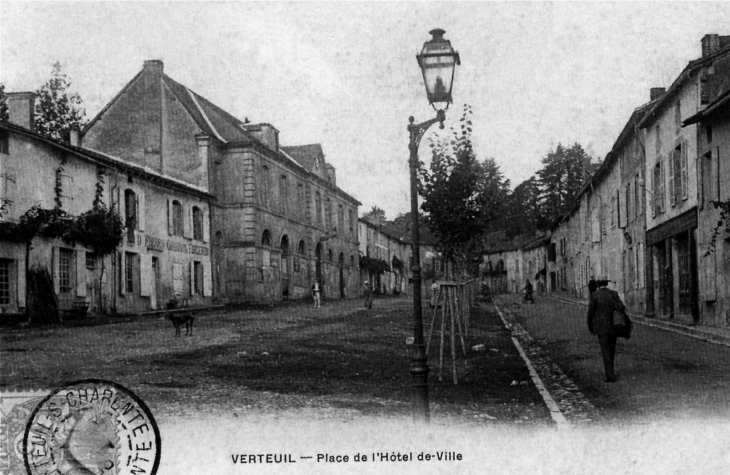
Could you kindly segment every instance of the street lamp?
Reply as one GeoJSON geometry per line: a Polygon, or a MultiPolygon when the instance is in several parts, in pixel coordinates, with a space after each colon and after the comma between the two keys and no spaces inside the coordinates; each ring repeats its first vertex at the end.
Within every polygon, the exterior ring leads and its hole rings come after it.
{"type": "Polygon", "coordinates": [[[454,76],[455,66],[460,64],[459,54],[452,49],[450,41],[443,38],[445,31],[441,29],[435,29],[430,32],[433,38],[425,43],[421,52],[416,56],[422,72],[429,102],[437,112],[436,118],[415,125],[413,115],[409,119],[408,129],[410,136],[409,151],[410,183],[412,226],[412,259],[414,322],[414,353],[410,368],[413,386],[412,399],[413,421],[429,423],[428,375],[429,370],[424,343],[421,292],[420,240],[417,179],[418,163],[418,148],[422,137],[429,127],[437,122],[444,128],[445,111],[452,102],[451,92],[454,76]],[[442,109],[434,104],[445,104],[442,109]]]}

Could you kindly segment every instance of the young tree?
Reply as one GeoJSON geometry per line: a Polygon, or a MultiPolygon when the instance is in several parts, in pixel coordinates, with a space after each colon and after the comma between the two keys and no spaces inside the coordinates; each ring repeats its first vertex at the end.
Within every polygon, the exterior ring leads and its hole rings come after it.
{"type": "Polygon", "coordinates": [[[70,131],[74,128],[83,128],[86,123],[84,118],[86,113],[82,105],[82,100],[78,93],[73,93],[69,91],[71,83],[67,76],[62,70],[60,62],[55,62],[52,68],[51,79],[36,92],[37,96],[35,107],[35,129],[40,133],[54,139],[68,141],[70,136],[70,131]]]}
{"type": "Polygon", "coordinates": [[[0,121],[9,121],[9,113],[7,101],[7,97],[5,92],[5,88],[3,84],[0,84],[0,121]]]}
{"type": "Polygon", "coordinates": [[[451,136],[431,143],[432,153],[430,170],[426,169],[422,162],[420,168],[419,193],[424,199],[421,209],[427,213],[426,221],[437,241],[437,247],[445,260],[451,264],[467,264],[481,255],[483,247],[483,237],[491,222],[500,216],[508,188],[496,163],[491,159],[479,162],[474,153],[471,141],[472,124],[470,119],[472,107],[465,105],[459,131],[451,129],[451,136]]]}

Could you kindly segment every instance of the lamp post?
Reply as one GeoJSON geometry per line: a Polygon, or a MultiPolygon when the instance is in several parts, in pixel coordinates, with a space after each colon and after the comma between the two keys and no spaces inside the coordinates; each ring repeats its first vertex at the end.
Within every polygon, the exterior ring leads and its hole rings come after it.
{"type": "Polygon", "coordinates": [[[445,111],[452,102],[451,92],[456,64],[460,64],[459,54],[451,47],[450,41],[443,38],[445,30],[435,29],[430,32],[433,38],[425,43],[421,52],[416,56],[422,72],[429,102],[438,113],[435,118],[416,124],[413,115],[409,119],[408,131],[410,136],[409,151],[410,183],[412,226],[412,258],[414,325],[414,353],[410,368],[412,379],[412,406],[414,422],[429,423],[428,375],[429,370],[423,335],[423,324],[421,294],[420,237],[418,209],[418,148],[422,137],[429,127],[437,122],[444,128],[445,111]],[[437,103],[444,104],[443,108],[436,107],[437,103]]]}

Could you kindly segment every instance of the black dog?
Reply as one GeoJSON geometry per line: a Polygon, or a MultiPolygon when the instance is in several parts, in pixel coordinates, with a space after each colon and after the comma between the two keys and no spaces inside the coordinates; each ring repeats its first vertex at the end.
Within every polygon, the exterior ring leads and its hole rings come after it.
{"type": "MultiPolygon", "coordinates": [[[[179,313],[171,313],[166,316],[171,321],[175,328],[176,332],[175,336],[177,337],[181,336],[181,327],[185,324],[186,332],[186,336],[193,336],[193,325],[195,318],[190,312],[183,312],[179,313]]],[[[172,299],[166,303],[166,309],[171,310],[188,307],[188,303],[187,299],[178,300],[172,299]]]]}

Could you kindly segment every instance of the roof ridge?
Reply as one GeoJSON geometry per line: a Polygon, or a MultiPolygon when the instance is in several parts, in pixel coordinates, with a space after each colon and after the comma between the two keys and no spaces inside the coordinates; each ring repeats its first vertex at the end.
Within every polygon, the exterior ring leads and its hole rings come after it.
{"type": "Polygon", "coordinates": [[[144,70],[140,70],[104,107],[95,115],[93,119],[88,122],[81,132],[81,135],[85,134],[88,129],[110,108],[112,104],[116,102],[135,81],[143,74],[144,70]]]}

